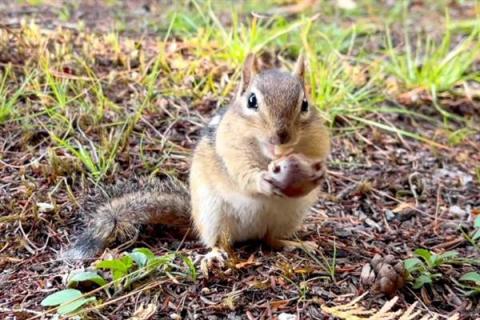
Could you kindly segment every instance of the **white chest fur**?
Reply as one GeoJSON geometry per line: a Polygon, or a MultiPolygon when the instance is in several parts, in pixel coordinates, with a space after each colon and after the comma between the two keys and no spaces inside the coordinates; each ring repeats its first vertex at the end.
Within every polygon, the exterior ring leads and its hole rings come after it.
{"type": "Polygon", "coordinates": [[[229,235],[234,242],[255,239],[260,239],[264,237],[267,232],[274,237],[283,238],[289,237],[294,233],[301,223],[308,209],[312,204],[309,198],[302,198],[296,199],[256,197],[249,196],[238,193],[230,193],[223,195],[224,206],[223,219],[229,227],[229,235]]]}
{"type": "Polygon", "coordinates": [[[273,198],[249,196],[241,193],[223,192],[212,187],[203,186],[195,196],[199,205],[196,216],[196,223],[202,242],[209,247],[214,247],[222,235],[226,235],[231,242],[235,242],[258,239],[262,239],[268,232],[270,236],[280,239],[285,239],[291,236],[301,224],[305,215],[316,200],[316,193],[312,192],[307,196],[300,198],[273,198]]]}

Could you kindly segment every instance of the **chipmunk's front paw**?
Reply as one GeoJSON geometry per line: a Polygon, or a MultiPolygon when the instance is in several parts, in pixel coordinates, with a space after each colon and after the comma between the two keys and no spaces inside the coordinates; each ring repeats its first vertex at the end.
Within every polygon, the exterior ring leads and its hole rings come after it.
{"type": "Polygon", "coordinates": [[[196,263],[200,262],[200,269],[202,273],[203,273],[205,277],[208,277],[209,271],[209,270],[214,264],[221,268],[225,267],[225,262],[228,258],[228,255],[226,251],[220,248],[216,247],[214,247],[211,251],[206,254],[201,256],[195,261],[196,263]]]}
{"type": "Polygon", "coordinates": [[[318,244],[312,241],[294,241],[290,240],[274,239],[266,239],[267,242],[272,248],[277,249],[284,249],[289,250],[300,249],[313,254],[318,247],[318,244]]]}
{"type": "Polygon", "coordinates": [[[319,246],[316,242],[310,241],[304,241],[300,243],[300,248],[310,253],[314,253],[319,246]]]}
{"type": "Polygon", "coordinates": [[[259,192],[260,193],[267,196],[272,196],[285,197],[284,193],[282,191],[279,187],[275,185],[274,179],[270,172],[265,171],[260,173],[258,177],[257,184],[259,192]]]}

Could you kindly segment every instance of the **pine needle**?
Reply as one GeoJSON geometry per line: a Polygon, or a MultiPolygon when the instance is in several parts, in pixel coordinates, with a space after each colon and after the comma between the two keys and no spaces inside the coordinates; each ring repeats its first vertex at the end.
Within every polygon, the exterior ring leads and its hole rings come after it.
{"type": "MultiPolygon", "coordinates": [[[[424,314],[422,317],[423,310],[417,310],[417,302],[411,305],[404,312],[403,310],[391,311],[391,310],[399,298],[395,297],[385,303],[380,310],[374,309],[366,309],[360,305],[360,302],[367,293],[365,293],[346,304],[332,307],[322,306],[321,310],[331,316],[344,320],[411,320],[418,319],[422,315],[421,320],[437,320],[439,315],[433,314],[424,314]]],[[[458,313],[446,319],[448,320],[458,320],[459,318],[458,313]]]]}

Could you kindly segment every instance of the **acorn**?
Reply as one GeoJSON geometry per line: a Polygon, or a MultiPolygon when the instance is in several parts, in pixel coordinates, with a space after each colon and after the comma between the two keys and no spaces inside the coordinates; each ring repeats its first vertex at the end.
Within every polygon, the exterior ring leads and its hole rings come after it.
{"type": "Polygon", "coordinates": [[[322,174],[324,167],[323,163],[309,159],[301,154],[289,154],[271,162],[269,168],[272,178],[272,183],[283,191],[281,192],[288,197],[298,197],[305,196],[318,186],[319,181],[323,176],[322,174]]]}

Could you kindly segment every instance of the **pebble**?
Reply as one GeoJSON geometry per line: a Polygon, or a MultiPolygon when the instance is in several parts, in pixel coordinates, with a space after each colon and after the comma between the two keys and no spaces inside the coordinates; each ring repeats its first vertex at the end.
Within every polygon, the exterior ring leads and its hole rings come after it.
{"type": "Polygon", "coordinates": [[[297,320],[297,316],[293,314],[286,313],[282,313],[278,316],[278,320],[297,320]]]}
{"type": "Polygon", "coordinates": [[[387,220],[387,221],[391,221],[395,218],[395,214],[391,211],[393,210],[388,210],[388,208],[385,212],[385,216],[387,220]]]}
{"type": "Polygon", "coordinates": [[[457,216],[458,217],[464,217],[466,215],[466,211],[459,207],[460,206],[454,205],[449,208],[449,212],[453,215],[457,216]]]}

